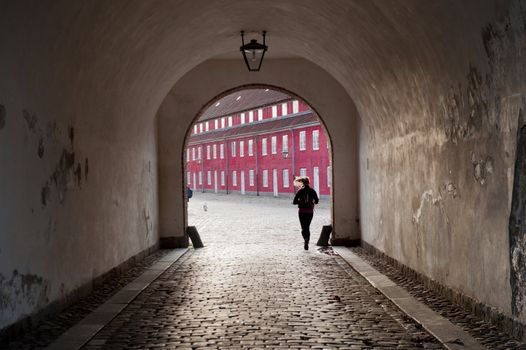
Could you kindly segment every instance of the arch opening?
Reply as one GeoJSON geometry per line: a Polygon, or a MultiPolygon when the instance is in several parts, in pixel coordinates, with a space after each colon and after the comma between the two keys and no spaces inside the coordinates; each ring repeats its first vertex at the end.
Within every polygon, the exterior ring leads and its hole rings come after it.
{"type": "MultiPolygon", "coordinates": [[[[332,225],[332,213],[333,161],[330,136],[322,117],[299,95],[280,87],[263,84],[249,84],[225,91],[206,103],[199,111],[187,131],[182,157],[185,185],[182,194],[186,194],[185,218],[188,225],[193,226],[199,225],[209,206],[237,205],[242,207],[268,205],[294,213],[291,206],[292,201],[299,188],[294,185],[294,179],[300,176],[308,176],[319,198],[315,219],[312,226],[313,240],[321,230],[321,226],[332,225]],[[190,203],[188,195],[192,197],[190,203]]],[[[226,219],[233,215],[240,215],[234,211],[225,211],[226,219]]]]}

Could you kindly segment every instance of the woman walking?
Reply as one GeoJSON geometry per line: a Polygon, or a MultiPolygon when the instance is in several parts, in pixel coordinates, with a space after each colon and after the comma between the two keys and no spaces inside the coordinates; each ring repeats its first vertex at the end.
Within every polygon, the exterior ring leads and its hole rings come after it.
{"type": "Polygon", "coordinates": [[[315,204],[318,204],[319,200],[316,191],[309,186],[311,180],[306,175],[301,177],[297,177],[294,181],[294,185],[301,188],[294,197],[293,204],[298,205],[298,211],[299,219],[302,231],[301,231],[304,241],[304,249],[308,251],[308,246],[310,238],[310,225],[313,217],[315,204]]]}

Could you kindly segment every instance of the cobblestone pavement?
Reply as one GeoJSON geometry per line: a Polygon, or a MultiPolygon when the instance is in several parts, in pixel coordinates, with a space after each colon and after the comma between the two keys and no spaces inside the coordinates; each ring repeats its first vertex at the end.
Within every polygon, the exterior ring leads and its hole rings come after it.
{"type": "MultiPolygon", "coordinates": [[[[442,348],[433,338],[410,320],[363,279],[338,256],[324,253],[311,244],[311,250],[304,252],[296,211],[289,200],[203,194],[194,194],[189,204],[189,224],[197,226],[206,247],[186,254],[140,295],[87,345],[85,349],[146,349],[169,348],[187,349],[208,348],[240,349],[245,348],[301,349],[389,349],[442,348]]],[[[316,240],[322,225],[329,221],[329,208],[323,203],[314,215],[312,241],[316,240]]]]}
{"type": "Polygon", "coordinates": [[[482,344],[491,349],[505,349],[513,350],[515,349],[526,350],[526,344],[513,339],[509,336],[501,331],[495,326],[486,322],[480,318],[452,303],[432,290],[428,289],[420,282],[405,276],[396,268],[384,260],[370,254],[362,248],[353,248],[353,252],[358,255],[379,271],[404,288],[417,299],[470,334],[482,344]]]}
{"type": "Polygon", "coordinates": [[[17,350],[41,349],[47,346],[69,328],[77,323],[103,303],[130,282],[143,273],[144,270],[160,258],[166,254],[170,250],[160,250],[145,258],[123,273],[115,272],[103,283],[95,288],[91,293],[57,315],[46,318],[35,327],[21,337],[11,341],[9,344],[5,345],[0,344],[0,349],[17,350]]]}

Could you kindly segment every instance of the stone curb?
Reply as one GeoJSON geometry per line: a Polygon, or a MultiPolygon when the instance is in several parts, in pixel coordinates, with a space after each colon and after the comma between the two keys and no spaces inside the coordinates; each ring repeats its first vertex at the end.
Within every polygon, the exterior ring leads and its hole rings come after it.
{"type": "Polygon", "coordinates": [[[161,258],[154,264],[145,270],[141,275],[131,282],[79,322],[64,333],[45,349],[54,350],[70,350],[79,349],[86,344],[102,329],[109,323],[127,306],[145,289],[172,265],[188,252],[187,248],[177,249],[161,258]]]}
{"type": "Polygon", "coordinates": [[[455,350],[480,350],[487,349],[471,336],[442,316],[435,312],[412,296],[403,288],[397,285],[386,276],[375,269],[362,259],[347,248],[343,247],[333,247],[334,251],[338,253],[348,264],[399,308],[416,322],[441,342],[446,349],[455,350]]]}

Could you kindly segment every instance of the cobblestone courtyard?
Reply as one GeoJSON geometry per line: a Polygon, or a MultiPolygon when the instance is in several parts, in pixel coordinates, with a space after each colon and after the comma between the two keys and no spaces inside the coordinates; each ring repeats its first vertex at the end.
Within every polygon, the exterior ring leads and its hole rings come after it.
{"type": "MultiPolygon", "coordinates": [[[[258,198],[204,194],[194,194],[189,204],[189,224],[197,226],[206,247],[188,253],[156,281],[87,345],[86,349],[123,349],[174,348],[189,349],[204,348],[343,349],[441,348],[434,339],[409,320],[353,270],[338,256],[321,252],[312,243],[310,251],[304,251],[296,211],[288,199],[258,198]]],[[[315,242],[323,224],[330,223],[330,211],[328,203],[322,203],[317,210],[312,224],[313,240],[315,242]]]]}

